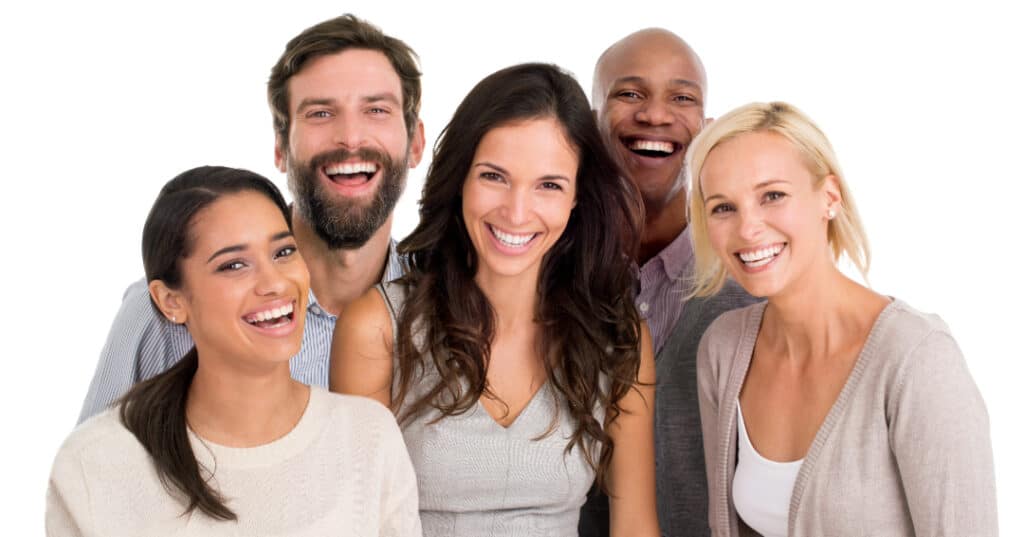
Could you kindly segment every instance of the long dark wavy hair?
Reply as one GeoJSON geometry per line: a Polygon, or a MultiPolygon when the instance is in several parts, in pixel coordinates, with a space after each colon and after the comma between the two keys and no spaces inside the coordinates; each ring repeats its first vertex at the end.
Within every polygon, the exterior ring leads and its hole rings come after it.
{"type": "Polygon", "coordinates": [[[640,321],[634,305],[636,276],[633,261],[639,241],[642,207],[636,186],[624,179],[603,144],[586,96],[575,79],[555,65],[531,63],[508,67],[485,78],[471,90],[439,137],[424,185],[418,226],[399,246],[399,252],[408,255],[409,269],[403,281],[409,292],[398,322],[398,378],[392,404],[403,421],[434,407],[443,417],[467,412],[482,395],[494,396],[487,385],[486,376],[496,321],[493,308],[474,280],[479,261],[462,220],[462,189],[481,138],[492,129],[522,120],[555,118],[579,156],[575,205],[563,234],[543,258],[537,288],[536,322],[540,325],[539,346],[549,381],[565,400],[576,425],[565,452],[579,446],[601,484],[614,447],[603,425],[591,413],[598,404],[605,408],[608,423],[621,414],[620,401],[638,379],[640,321]],[[416,400],[405,401],[427,365],[438,371],[440,380],[416,400]],[[602,387],[601,374],[608,378],[607,389],[602,387]]]}
{"type": "MultiPolygon", "coordinates": [[[[197,509],[213,518],[221,520],[236,520],[238,516],[225,505],[224,498],[208,484],[209,469],[203,469],[196,459],[188,437],[186,418],[186,403],[188,391],[198,367],[198,354],[194,346],[181,360],[164,372],[137,384],[119,400],[121,421],[148,452],[165,487],[176,489],[184,495],[188,503],[185,514],[197,509]]],[[[234,168],[207,166],[188,170],[169,181],[161,190],[150,211],[144,226],[142,241],[142,257],[147,281],[160,280],[171,289],[179,289],[183,283],[180,262],[190,255],[195,241],[191,228],[195,215],[225,195],[246,191],[253,191],[264,195],[278,206],[290,228],[290,211],[279,190],[267,179],[253,172],[234,168]]]]}

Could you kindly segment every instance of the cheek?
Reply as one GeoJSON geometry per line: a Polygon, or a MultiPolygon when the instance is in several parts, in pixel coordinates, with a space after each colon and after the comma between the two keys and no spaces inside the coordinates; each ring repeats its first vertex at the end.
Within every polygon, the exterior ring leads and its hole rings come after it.
{"type": "Polygon", "coordinates": [[[728,243],[732,234],[732,225],[728,220],[724,219],[709,217],[707,221],[708,239],[712,249],[719,255],[723,257],[727,256],[728,243]]]}

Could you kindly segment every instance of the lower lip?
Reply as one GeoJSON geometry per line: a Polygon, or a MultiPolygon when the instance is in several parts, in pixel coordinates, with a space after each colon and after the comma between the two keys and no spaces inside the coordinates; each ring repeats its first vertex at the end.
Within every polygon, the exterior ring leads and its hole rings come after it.
{"type": "Polygon", "coordinates": [[[243,318],[242,322],[248,327],[265,336],[276,338],[285,337],[290,335],[297,329],[297,317],[294,312],[291,319],[288,322],[278,326],[270,327],[263,327],[248,323],[243,318]]]}
{"type": "Polygon", "coordinates": [[[662,166],[671,161],[682,152],[678,150],[674,152],[661,157],[650,157],[638,154],[626,147],[629,159],[641,167],[654,168],[662,166]]]}
{"type": "Polygon", "coordinates": [[[752,274],[763,272],[770,269],[779,258],[787,251],[788,245],[784,245],[780,252],[771,258],[771,260],[763,265],[752,267],[738,259],[739,262],[742,269],[745,273],[752,274]]]}
{"type": "Polygon", "coordinates": [[[336,182],[331,179],[327,174],[321,171],[324,181],[332,190],[345,196],[356,197],[366,195],[373,192],[375,183],[382,172],[379,168],[378,171],[365,182],[356,182],[352,181],[336,182]]]}
{"type": "Polygon", "coordinates": [[[487,227],[487,234],[490,238],[493,245],[499,252],[509,256],[521,255],[529,250],[540,234],[535,234],[531,239],[524,244],[519,246],[511,246],[503,242],[496,237],[489,227],[487,227]]]}

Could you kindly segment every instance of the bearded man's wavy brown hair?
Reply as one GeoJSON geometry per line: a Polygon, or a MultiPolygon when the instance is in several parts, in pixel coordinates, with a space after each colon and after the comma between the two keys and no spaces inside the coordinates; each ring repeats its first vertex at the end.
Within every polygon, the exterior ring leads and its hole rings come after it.
{"type": "Polygon", "coordinates": [[[403,281],[408,291],[405,307],[399,316],[397,345],[398,369],[393,404],[402,421],[435,407],[442,418],[469,411],[482,395],[494,396],[485,379],[496,322],[493,308],[473,279],[479,262],[462,218],[462,189],[480,140],[491,129],[530,119],[555,118],[580,159],[576,181],[576,203],[562,235],[543,258],[537,288],[536,321],[540,326],[538,342],[549,382],[565,400],[576,427],[565,450],[579,447],[601,483],[615,447],[604,427],[621,414],[620,401],[638,380],[640,324],[634,304],[636,275],[633,261],[639,240],[642,206],[635,185],[624,179],[603,143],[586,96],[574,78],[554,65],[522,64],[497,71],[476,85],[460,105],[437,141],[423,190],[418,227],[399,245],[399,252],[408,255],[409,269],[403,281]],[[422,397],[406,402],[425,367],[435,367],[441,378],[422,397]],[[592,413],[598,404],[606,410],[605,424],[598,421],[592,413]]]}

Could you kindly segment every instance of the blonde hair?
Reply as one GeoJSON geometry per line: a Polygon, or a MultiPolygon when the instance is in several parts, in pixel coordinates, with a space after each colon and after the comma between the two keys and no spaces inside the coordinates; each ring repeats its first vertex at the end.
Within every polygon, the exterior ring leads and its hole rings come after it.
{"type": "Polygon", "coordinates": [[[707,126],[691,143],[686,155],[687,182],[689,186],[688,219],[694,246],[695,264],[693,296],[707,296],[718,292],[724,284],[727,274],[725,267],[710,245],[707,227],[707,217],[700,180],[702,169],[708,155],[718,145],[745,133],[768,132],[779,134],[791,142],[801,155],[807,168],[816,179],[815,188],[820,187],[828,175],[834,175],[841,195],[841,208],[828,223],[827,236],[835,261],[845,254],[866,279],[870,263],[870,254],[867,237],[850,191],[839,166],[834,150],[824,133],[803,113],[792,105],[782,102],[751,103],[731,111],[707,126]]]}

